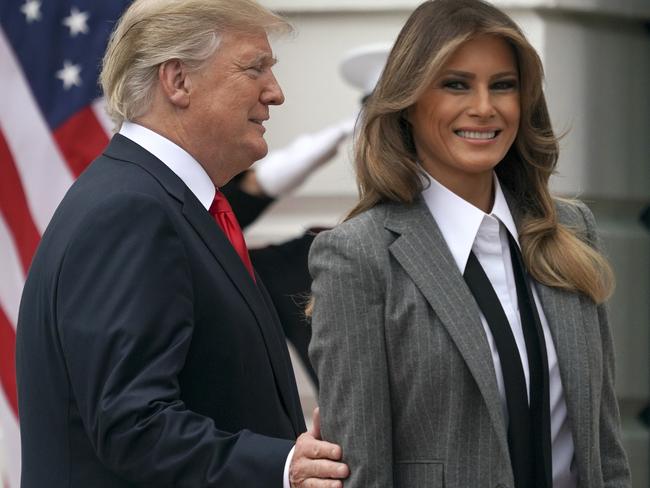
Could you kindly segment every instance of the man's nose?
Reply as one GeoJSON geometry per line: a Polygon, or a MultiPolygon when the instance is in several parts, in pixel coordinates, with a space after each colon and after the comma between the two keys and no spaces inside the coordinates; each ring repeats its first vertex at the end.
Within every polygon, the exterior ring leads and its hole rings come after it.
{"type": "Polygon", "coordinates": [[[280,105],[284,102],[285,98],[282,90],[277,80],[272,72],[270,72],[268,82],[261,96],[261,100],[263,104],[270,105],[280,105]]]}

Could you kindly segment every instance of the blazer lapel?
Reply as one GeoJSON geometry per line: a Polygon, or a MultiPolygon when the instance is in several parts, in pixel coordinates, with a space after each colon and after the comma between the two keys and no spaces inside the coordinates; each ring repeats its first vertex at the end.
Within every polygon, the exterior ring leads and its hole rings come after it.
{"type": "Polygon", "coordinates": [[[252,310],[259,322],[265,322],[268,318],[268,313],[265,309],[258,289],[238,255],[227,238],[206,210],[195,198],[189,189],[187,189],[183,205],[182,212],[201,238],[252,310]]]}
{"type": "MultiPolygon", "coordinates": [[[[536,289],[550,330],[557,356],[560,374],[574,445],[575,459],[584,459],[583,453],[589,453],[592,447],[590,440],[590,427],[592,420],[589,349],[579,295],[533,281],[536,289]]],[[[520,230],[523,214],[513,195],[502,187],[517,229],[520,230]]],[[[578,462],[579,479],[588,480],[587,462],[578,462]]]]}
{"type": "Polygon", "coordinates": [[[400,236],[389,246],[389,250],[420,290],[447,330],[467,365],[477,384],[487,406],[490,417],[505,457],[509,458],[505,424],[489,345],[480,318],[479,308],[464,281],[440,231],[421,197],[411,206],[399,205],[389,205],[385,227],[400,236]]]}
{"type": "Polygon", "coordinates": [[[107,156],[131,162],[140,166],[157,179],[170,195],[182,204],[182,213],[192,226],[253,312],[265,343],[277,386],[288,416],[292,420],[292,424],[296,425],[295,416],[291,412],[292,399],[291,384],[287,380],[287,368],[283,358],[286,351],[284,336],[278,333],[273,323],[273,315],[267,307],[257,286],[251,278],[241,259],[211,216],[182,181],[163,163],[154,156],[129,139],[117,134],[113,138],[105,152],[107,156]]]}
{"type": "Polygon", "coordinates": [[[240,258],[225,235],[202,205],[196,200],[188,188],[182,212],[197,232],[249,306],[254,314],[265,343],[276,381],[287,414],[295,427],[296,423],[295,415],[292,415],[292,397],[290,385],[287,379],[288,366],[283,359],[287,349],[283,335],[279,334],[273,322],[273,313],[264,302],[260,291],[243,264],[240,258]]]}
{"type": "MultiPolygon", "coordinates": [[[[576,458],[581,459],[581,453],[588,453],[592,448],[590,441],[590,428],[592,412],[590,394],[591,390],[589,382],[591,377],[588,346],[581,309],[580,299],[577,294],[535,283],[540,299],[551,333],[558,358],[558,362],[567,411],[573,437],[576,458]]],[[[579,478],[585,480],[589,478],[586,471],[579,473],[579,478]]],[[[581,471],[586,467],[585,463],[579,462],[578,466],[581,471]]]]}

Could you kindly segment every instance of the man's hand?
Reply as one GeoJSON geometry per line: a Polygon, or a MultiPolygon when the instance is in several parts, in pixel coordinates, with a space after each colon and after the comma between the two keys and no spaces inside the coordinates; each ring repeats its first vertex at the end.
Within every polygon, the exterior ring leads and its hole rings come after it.
{"type": "Polygon", "coordinates": [[[347,478],[350,469],[344,463],[340,462],[342,454],[340,446],[320,440],[320,420],[319,409],[315,408],[313,416],[313,424],[311,430],[300,435],[296,443],[292,460],[289,469],[289,479],[292,488],[342,488],[343,484],[341,480],[347,478]]]}

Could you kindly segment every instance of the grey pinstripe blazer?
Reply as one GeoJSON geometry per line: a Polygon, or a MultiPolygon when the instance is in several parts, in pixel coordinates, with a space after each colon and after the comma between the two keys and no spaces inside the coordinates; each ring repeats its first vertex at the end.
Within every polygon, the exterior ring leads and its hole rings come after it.
{"type": "MultiPolygon", "coordinates": [[[[489,346],[480,320],[479,311],[432,216],[421,199],[412,205],[382,204],[316,237],[309,258],[315,303],[310,354],[320,380],[320,401],[323,439],[339,443],[352,473],[345,487],[466,488],[513,486],[505,425],[489,346]]],[[[629,487],[629,466],[620,442],[619,414],[614,391],[614,356],[606,310],[585,297],[536,284],[555,343],[575,447],[575,462],[580,488],[629,487]]],[[[576,207],[558,202],[559,221],[579,229],[586,240],[596,243],[595,223],[589,210],[583,204],[576,207]]]]}

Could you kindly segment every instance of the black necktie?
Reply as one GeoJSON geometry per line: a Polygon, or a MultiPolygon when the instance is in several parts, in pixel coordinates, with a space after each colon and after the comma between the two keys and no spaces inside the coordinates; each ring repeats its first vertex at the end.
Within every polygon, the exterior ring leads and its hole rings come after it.
{"type": "Polygon", "coordinates": [[[508,232],[511,257],[517,291],[519,310],[526,346],[530,376],[530,408],[529,405],[522,363],[511,328],[497,295],[474,253],[470,253],[465,271],[464,278],[485,318],[492,333],[501,363],[509,418],[508,431],[509,449],[516,488],[552,488],[550,428],[550,415],[548,379],[548,363],[542,327],[526,277],[525,270],[517,244],[508,232]]]}

